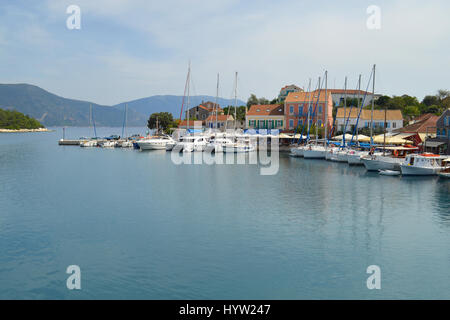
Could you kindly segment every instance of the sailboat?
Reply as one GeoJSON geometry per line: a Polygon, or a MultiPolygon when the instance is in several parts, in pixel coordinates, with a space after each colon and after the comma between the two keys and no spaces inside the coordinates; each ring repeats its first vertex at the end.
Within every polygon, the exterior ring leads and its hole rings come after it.
{"type": "MultiPolygon", "coordinates": [[[[308,90],[308,104],[307,123],[307,132],[309,133],[310,120],[311,102],[311,79],[309,79],[308,90]]],[[[298,157],[303,157],[304,153],[305,145],[300,145],[295,147],[291,148],[291,156],[298,157]]],[[[300,143],[301,138],[303,138],[303,129],[302,132],[298,142],[299,145],[300,143]]],[[[306,142],[306,144],[309,140],[309,134],[306,142]]]]}
{"type": "MultiPolygon", "coordinates": [[[[240,153],[245,153],[253,151],[257,150],[256,149],[256,147],[252,144],[251,144],[249,138],[248,140],[244,139],[245,140],[238,140],[232,144],[228,143],[223,144],[222,148],[223,152],[240,153]]],[[[237,90],[238,72],[236,72],[235,75],[235,86],[234,119],[234,135],[236,139],[236,133],[237,127],[236,123],[237,119],[237,90]]]]}
{"type": "MultiPolygon", "coordinates": [[[[318,120],[318,111],[316,114],[316,131],[315,144],[313,145],[311,144],[305,147],[303,154],[305,159],[325,159],[327,150],[327,143],[325,139],[324,145],[318,145],[318,128],[319,124],[318,120]]],[[[328,108],[328,103],[327,80],[327,71],[325,71],[325,109],[324,107],[325,121],[324,125],[325,127],[325,138],[327,136],[328,116],[327,110],[328,108]]],[[[319,79],[319,93],[318,104],[320,104],[320,76],[319,79]]]]}
{"type": "MultiPolygon", "coordinates": [[[[80,142],[80,147],[96,147],[98,144],[96,140],[95,139],[91,139],[89,140],[85,140],[80,142]]],[[[95,123],[93,120],[92,104],[90,104],[89,115],[89,124],[90,128],[93,122],[94,125],[94,134],[96,137],[95,123]]]]}
{"type": "Polygon", "coordinates": [[[119,147],[125,148],[129,148],[133,147],[133,142],[129,140],[126,138],[127,134],[127,120],[128,104],[125,105],[124,116],[124,121],[122,129],[122,136],[125,140],[118,142],[117,145],[119,147]]]}

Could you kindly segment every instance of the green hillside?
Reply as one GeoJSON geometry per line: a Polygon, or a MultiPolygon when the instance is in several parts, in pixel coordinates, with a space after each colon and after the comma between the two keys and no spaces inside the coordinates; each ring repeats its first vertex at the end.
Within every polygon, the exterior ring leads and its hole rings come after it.
{"type": "MultiPolygon", "coordinates": [[[[122,126],[124,117],[124,110],[119,108],[108,106],[99,105],[91,102],[64,98],[53,94],[38,87],[33,85],[23,84],[0,84],[0,108],[7,110],[15,110],[31,116],[46,126],[89,126],[90,105],[92,105],[93,115],[96,125],[101,126],[122,126]]],[[[129,126],[140,125],[145,125],[147,121],[147,117],[135,111],[130,108],[127,117],[129,126]]]]}
{"type": "Polygon", "coordinates": [[[20,112],[16,111],[12,111],[0,109],[0,129],[11,129],[15,130],[22,129],[36,129],[45,127],[41,123],[34,119],[20,112]]]}

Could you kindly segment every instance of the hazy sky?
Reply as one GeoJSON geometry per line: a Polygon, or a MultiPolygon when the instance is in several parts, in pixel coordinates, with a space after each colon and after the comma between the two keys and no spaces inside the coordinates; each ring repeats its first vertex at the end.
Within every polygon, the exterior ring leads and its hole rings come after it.
{"type": "Polygon", "coordinates": [[[94,0],[12,1],[0,0],[0,83],[31,83],[64,97],[88,100],[104,104],[111,104],[157,94],[169,94],[182,95],[189,61],[191,59],[193,80],[192,94],[215,95],[216,74],[221,73],[220,95],[225,98],[232,97],[234,72],[239,71],[238,97],[245,101],[251,93],[271,99],[277,96],[281,86],[288,84],[306,85],[310,77],[315,81],[325,70],[329,70],[329,87],[343,88],[344,76],[349,76],[349,88],[355,88],[358,74],[362,73],[365,88],[372,64],[377,63],[376,92],[390,95],[409,94],[421,98],[442,88],[450,89],[449,75],[450,67],[450,0],[350,1],[212,1],[94,0]],[[66,26],[66,8],[73,3],[81,8],[81,30],[69,30],[66,26]],[[366,10],[369,5],[378,5],[381,10],[381,30],[370,30],[365,26],[369,15],[366,10]]]}

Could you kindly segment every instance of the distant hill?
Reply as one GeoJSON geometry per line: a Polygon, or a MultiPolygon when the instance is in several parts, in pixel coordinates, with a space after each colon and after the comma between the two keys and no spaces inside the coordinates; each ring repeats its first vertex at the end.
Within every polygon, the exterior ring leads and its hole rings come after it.
{"type": "Polygon", "coordinates": [[[43,125],[36,120],[20,112],[16,111],[6,110],[0,109],[0,129],[10,129],[14,130],[23,129],[36,129],[43,128],[43,125]]]}
{"type": "MultiPolygon", "coordinates": [[[[101,105],[91,102],[64,98],[51,93],[37,86],[26,84],[0,84],[0,108],[7,110],[15,110],[34,118],[47,127],[54,126],[89,126],[89,106],[92,105],[94,118],[96,126],[122,126],[124,117],[124,107],[127,102],[128,104],[127,126],[145,126],[151,113],[164,111],[172,113],[175,118],[179,118],[183,96],[167,95],[157,95],[122,103],[112,106],[101,105]]],[[[207,101],[215,101],[215,97],[203,95],[190,97],[190,107],[195,106],[207,101]]],[[[234,105],[234,100],[219,98],[218,103],[223,107],[230,105],[234,105]]],[[[245,101],[237,100],[238,105],[245,105],[245,101]]]]}
{"type": "MultiPolygon", "coordinates": [[[[171,112],[175,118],[179,118],[183,96],[167,95],[156,95],[145,98],[135,100],[118,104],[114,106],[122,109],[127,102],[129,108],[131,108],[144,115],[148,118],[152,113],[159,112],[171,112]]],[[[196,96],[191,96],[189,104],[191,108],[205,102],[210,101],[215,102],[216,97],[204,95],[198,95],[196,96]]],[[[230,99],[218,98],[217,101],[222,108],[230,105],[234,105],[234,99],[230,99]]],[[[247,104],[241,100],[237,100],[238,106],[247,104]]],[[[186,106],[184,108],[185,111],[186,106]]]]}
{"type": "MultiPolygon", "coordinates": [[[[89,126],[89,110],[90,102],[64,98],[53,94],[33,85],[25,84],[0,84],[0,108],[7,110],[16,110],[34,118],[46,126],[89,126]]],[[[95,122],[97,126],[122,126],[124,115],[123,110],[113,107],[100,105],[92,103],[93,114],[95,122]]],[[[128,126],[135,126],[146,125],[147,117],[131,109],[128,113],[128,126]]]]}

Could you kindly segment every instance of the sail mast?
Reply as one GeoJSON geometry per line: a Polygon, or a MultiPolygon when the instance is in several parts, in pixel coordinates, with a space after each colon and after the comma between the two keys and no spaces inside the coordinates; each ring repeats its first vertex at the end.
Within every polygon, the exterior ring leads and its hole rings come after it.
{"type": "MultiPolygon", "coordinates": [[[[361,88],[361,74],[359,75],[358,86],[358,93],[357,97],[358,101],[357,105],[358,107],[357,111],[361,107],[362,108],[363,106],[361,105],[360,107],[361,102],[361,96],[360,98],[361,88]]],[[[358,143],[358,126],[356,123],[356,129],[355,127],[356,133],[356,140],[358,143]]]]}
{"type": "MultiPolygon", "coordinates": [[[[325,145],[325,149],[327,149],[327,142],[328,116],[328,96],[327,87],[328,71],[325,71],[325,104],[323,112],[324,114],[324,122],[325,127],[324,136],[325,142],[324,140],[325,145]]],[[[320,102],[320,99],[319,100],[320,102]]]]}
{"type": "MultiPolygon", "coordinates": [[[[315,145],[319,144],[318,143],[318,111],[317,109],[316,116],[316,120],[315,124],[316,128],[315,133],[315,145]]],[[[318,97],[318,102],[316,103],[320,104],[320,99],[321,81],[321,77],[319,77],[318,92],[319,96],[318,97]]],[[[317,104],[316,105],[317,107],[317,104]]]]}
{"type": "Polygon", "coordinates": [[[189,128],[189,114],[190,90],[190,60],[189,63],[188,69],[187,84],[187,109],[186,107],[187,115],[187,133],[190,133],[188,132],[189,128]]]}
{"type": "Polygon", "coordinates": [[[237,86],[238,76],[238,72],[236,72],[235,75],[235,100],[234,107],[235,105],[234,112],[234,131],[236,131],[236,122],[237,118],[236,120],[237,112],[236,113],[237,105],[237,86]]]}
{"type": "Polygon", "coordinates": [[[311,102],[311,78],[309,78],[308,93],[309,100],[308,103],[308,107],[307,122],[307,126],[308,138],[309,136],[310,124],[310,120],[311,102]]]}
{"type": "MultiPolygon", "coordinates": [[[[344,90],[344,122],[346,118],[346,109],[347,91],[347,76],[345,77],[344,90]]],[[[343,132],[343,137],[342,142],[344,148],[345,146],[345,138],[346,132],[343,132]]],[[[346,131],[345,124],[344,127],[345,129],[342,131],[346,131]]]]}
{"type": "Polygon", "coordinates": [[[216,92],[215,107],[215,125],[216,131],[218,128],[218,104],[219,86],[219,72],[217,75],[217,83],[216,92]]]}
{"type": "Polygon", "coordinates": [[[375,76],[376,66],[374,63],[373,68],[373,79],[372,95],[372,99],[371,114],[371,118],[370,137],[370,146],[372,149],[373,145],[373,121],[374,105],[374,101],[375,83],[375,76]]]}

